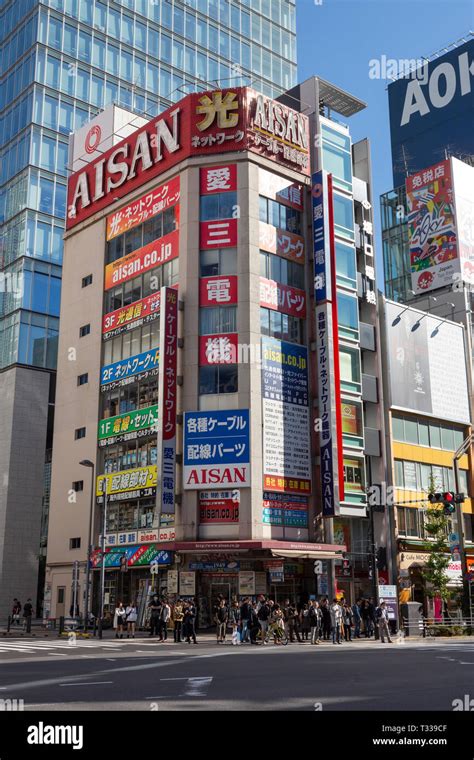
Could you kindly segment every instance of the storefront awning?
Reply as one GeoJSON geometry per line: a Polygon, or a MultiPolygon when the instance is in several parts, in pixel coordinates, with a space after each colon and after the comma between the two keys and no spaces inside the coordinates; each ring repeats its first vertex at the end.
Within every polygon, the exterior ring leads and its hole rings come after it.
{"type": "Polygon", "coordinates": [[[271,552],[273,556],[291,559],[311,559],[330,560],[342,558],[343,549],[339,551],[289,551],[273,549],[271,552]]]}
{"type": "Polygon", "coordinates": [[[346,550],[346,546],[337,544],[325,544],[270,540],[251,540],[233,541],[221,541],[175,542],[169,545],[169,549],[183,553],[229,553],[262,550],[268,550],[273,556],[302,559],[338,559],[346,550]]]}

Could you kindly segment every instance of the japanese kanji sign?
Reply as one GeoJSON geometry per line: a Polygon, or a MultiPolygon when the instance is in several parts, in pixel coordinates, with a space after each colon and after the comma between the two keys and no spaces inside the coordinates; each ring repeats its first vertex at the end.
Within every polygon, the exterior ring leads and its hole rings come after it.
{"type": "Polygon", "coordinates": [[[171,207],[179,203],[180,197],[180,179],[179,176],[172,179],[168,182],[155,188],[131,203],[107,217],[107,241],[108,241],[154,217],[171,207]]]}
{"type": "MultiPolygon", "coordinates": [[[[143,544],[141,545],[129,546],[121,548],[111,547],[107,548],[105,554],[105,567],[120,567],[122,558],[126,557],[128,567],[138,566],[142,567],[148,565],[152,562],[161,565],[169,565],[173,563],[173,553],[160,549],[158,545],[154,544],[143,544]]],[[[100,550],[93,551],[91,562],[94,568],[102,566],[102,554],[100,550]]]]}
{"type": "Polygon", "coordinates": [[[239,523],[240,490],[232,491],[204,491],[199,493],[199,515],[201,524],[239,523]]]}
{"type": "Polygon", "coordinates": [[[328,230],[329,220],[329,193],[327,172],[321,171],[313,175],[312,182],[313,239],[315,300],[317,304],[330,300],[332,296],[331,287],[331,269],[330,242],[328,230]]]}
{"type": "Polygon", "coordinates": [[[158,373],[159,359],[159,349],[153,349],[106,366],[101,369],[101,376],[100,380],[101,392],[126,385],[138,379],[143,379],[158,373]]]}
{"type": "Polygon", "coordinates": [[[149,407],[144,408],[101,420],[98,427],[98,439],[100,447],[135,439],[147,434],[156,427],[158,416],[158,406],[154,405],[149,407]]]}
{"type": "Polygon", "coordinates": [[[232,247],[236,247],[238,239],[238,226],[237,219],[226,219],[222,220],[209,221],[200,223],[200,249],[206,249],[232,247]]]}
{"type": "Polygon", "coordinates": [[[163,237],[106,266],[105,273],[104,289],[107,290],[162,265],[179,256],[179,231],[176,230],[163,237]]]}
{"type": "Polygon", "coordinates": [[[263,492],[263,523],[278,526],[308,528],[308,498],[304,496],[287,496],[281,493],[263,492]]]}
{"type": "Polygon", "coordinates": [[[206,307],[225,305],[233,305],[238,303],[238,277],[234,275],[223,275],[213,277],[201,278],[199,282],[200,292],[200,307],[206,307]]]}
{"type": "Polygon", "coordinates": [[[260,280],[260,306],[278,311],[282,313],[301,318],[306,318],[306,296],[305,291],[295,288],[261,277],[260,280]]]}
{"type": "Polygon", "coordinates": [[[157,476],[157,468],[156,465],[154,465],[97,476],[96,494],[99,503],[102,503],[105,489],[108,501],[117,501],[155,495],[156,490],[157,476]]]}
{"type": "Polygon", "coordinates": [[[202,412],[189,412],[184,414],[184,488],[196,490],[206,486],[228,488],[232,486],[242,487],[250,486],[250,414],[248,409],[242,410],[202,412]]]}
{"type": "Polygon", "coordinates": [[[199,341],[199,350],[200,366],[205,366],[223,364],[236,364],[238,361],[238,333],[222,334],[216,335],[200,336],[199,341]]]}
{"type": "Polygon", "coordinates": [[[222,166],[216,166],[200,169],[200,194],[205,195],[233,191],[237,191],[237,164],[222,166]]]}
{"type": "Polygon", "coordinates": [[[178,345],[178,293],[174,288],[164,287],[161,291],[161,297],[164,305],[163,316],[160,326],[160,345],[162,353],[162,361],[159,379],[159,407],[161,411],[158,430],[158,463],[160,474],[158,501],[159,514],[174,515],[175,511],[176,471],[176,425],[177,403],[177,367],[178,345]]]}
{"type": "Polygon", "coordinates": [[[160,294],[159,292],[109,313],[103,316],[102,328],[103,338],[105,340],[112,338],[126,331],[131,330],[155,320],[160,315],[160,294]]]}

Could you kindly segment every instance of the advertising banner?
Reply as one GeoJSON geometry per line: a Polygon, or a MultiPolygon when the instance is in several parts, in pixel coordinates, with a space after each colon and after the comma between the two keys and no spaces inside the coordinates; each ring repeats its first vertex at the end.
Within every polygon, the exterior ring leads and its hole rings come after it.
{"type": "Polygon", "coordinates": [[[238,360],[238,333],[223,335],[216,335],[200,336],[199,341],[199,352],[200,366],[206,366],[220,364],[235,364],[238,360]]]}
{"type": "Polygon", "coordinates": [[[117,336],[122,333],[136,328],[155,320],[160,315],[160,294],[156,293],[127,306],[118,309],[103,316],[102,329],[103,339],[106,340],[117,336]]]}
{"type": "Polygon", "coordinates": [[[236,561],[197,561],[195,562],[190,562],[189,569],[194,571],[199,570],[207,572],[227,572],[234,573],[240,569],[240,562],[236,561]]]}
{"type": "Polygon", "coordinates": [[[97,476],[96,483],[96,494],[99,504],[103,502],[104,487],[106,490],[107,496],[107,500],[111,502],[127,499],[146,497],[155,495],[157,479],[157,468],[155,464],[149,466],[133,469],[97,476]]]}
{"type": "Polygon", "coordinates": [[[260,306],[274,310],[292,316],[302,318],[306,318],[306,295],[305,291],[275,282],[260,276],[260,306]]]}
{"type": "Polygon", "coordinates": [[[238,224],[237,219],[225,219],[221,220],[200,222],[200,249],[209,249],[231,247],[236,247],[238,239],[238,224]]]}
{"type": "Polygon", "coordinates": [[[101,447],[136,439],[149,434],[152,430],[156,428],[158,417],[158,406],[154,405],[149,407],[136,410],[120,415],[101,420],[98,426],[98,445],[101,447]]]}
{"type": "Polygon", "coordinates": [[[256,592],[255,575],[255,571],[240,571],[238,581],[239,585],[239,589],[238,593],[242,596],[253,596],[256,592]]]}
{"type": "Polygon", "coordinates": [[[285,578],[284,575],[284,565],[283,561],[279,560],[272,561],[266,562],[265,561],[264,565],[269,575],[270,584],[279,583],[284,583],[285,578]]]}
{"type": "Polygon", "coordinates": [[[386,301],[386,342],[389,364],[388,375],[392,406],[401,409],[418,412],[440,419],[469,424],[470,416],[463,326],[446,321],[441,322],[438,318],[408,307],[402,307],[394,302],[386,301]]]}
{"type": "Polygon", "coordinates": [[[237,191],[237,164],[232,164],[223,166],[215,166],[200,169],[200,195],[206,195],[224,192],[237,191]]]}
{"type": "Polygon", "coordinates": [[[397,587],[394,585],[379,585],[378,589],[379,591],[379,597],[380,603],[385,602],[389,620],[398,621],[398,610],[397,587]]]}
{"type": "Polygon", "coordinates": [[[293,496],[288,496],[284,494],[264,491],[263,496],[263,523],[277,526],[290,527],[297,527],[308,528],[308,501],[307,497],[295,495],[293,496]]]}
{"type": "Polygon", "coordinates": [[[331,255],[330,244],[329,215],[329,200],[328,179],[327,172],[321,171],[314,174],[312,180],[313,237],[315,302],[318,304],[332,299],[331,255]]]}
{"type": "Polygon", "coordinates": [[[153,350],[113,363],[102,368],[101,371],[100,383],[102,392],[126,385],[137,380],[152,376],[158,373],[159,359],[159,349],[153,349],[153,350]]]}
{"type": "Polygon", "coordinates": [[[200,524],[235,524],[239,522],[240,490],[234,490],[232,491],[205,491],[199,493],[199,512],[200,524]]]}
{"type": "Polygon", "coordinates": [[[304,207],[304,195],[305,185],[297,183],[292,183],[286,178],[273,172],[271,172],[259,167],[259,193],[263,196],[296,210],[303,211],[304,207]]]}
{"type": "Polygon", "coordinates": [[[179,590],[180,596],[195,596],[196,591],[195,586],[195,572],[191,572],[181,571],[179,574],[179,590]]]}
{"type": "Polygon", "coordinates": [[[178,176],[155,188],[126,206],[107,217],[107,242],[112,239],[154,217],[180,202],[180,177],[178,176]]]}
{"type": "Polygon", "coordinates": [[[454,195],[457,238],[458,249],[461,262],[461,276],[463,281],[468,283],[472,286],[474,282],[474,195],[472,189],[474,185],[474,167],[452,156],[451,160],[454,195]]]}
{"type": "Polygon", "coordinates": [[[162,349],[162,362],[158,385],[159,409],[163,412],[159,415],[157,440],[158,458],[158,467],[161,476],[158,485],[159,489],[157,502],[159,514],[175,515],[176,469],[177,379],[178,331],[178,294],[176,290],[165,286],[161,291],[161,297],[163,305],[163,316],[160,326],[160,345],[162,349]]]}
{"type": "MultiPolygon", "coordinates": [[[[309,176],[309,124],[308,117],[249,89],[237,87],[190,94],[158,116],[152,119],[69,178],[67,201],[67,230],[72,228],[118,199],[127,195],[190,156],[209,155],[226,152],[251,150],[277,163],[309,176]]],[[[139,207],[135,214],[145,209],[139,207]]]]}
{"type": "Polygon", "coordinates": [[[259,224],[259,246],[261,250],[273,253],[289,260],[304,264],[305,260],[305,247],[304,238],[296,234],[277,228],[272,225],[261,222],[259,224]]]}
{"type": "Polygon", "coordinates": [[[185,490],[199,490],[207,486],[228,488],[232,486],[244,487],[250,485],[250,410],[188,412],[184,414],[184,466],[183,471],[185,490]]]}
{"type": "Polygon", "coordinates": [[[455,220],[452,176],[450,160],[445,160],[407,178],[406,183],[408,214],[408,229],[412,282],[412,287],[416,294],[427,292],[440,287],[453,284],[453,274],[460,271],[455,220]]]}
{"type": "Polygon", "coordinates": [[[105,266],[104,290],[108,290],[164,264],[179,256],[179,231],[175,230],[126,256],[105,266]]]}
{"type": "Polygon", "coordinates": [[[311,493],[311,476],[308,383],[308,363],[307,348],[269,338],[262,338],[262,393],[263,415],[263,454],[264,488],[271,491],[301,493],[311,493]]]}
{"type": "MultiPolygon", "coordinates": [[[[109,568],[120,567],[122,558],[125,557],[127,560],[128,567],[141,567],[149,565],[152,562],[161,565],[170,565],[173,561],[173,553],[161,549],[157,546],[153,544],[139,545],[118,548],[112,548],[106,549],[105,558],[105,566],[109,568]]],[[[102,564],[102,553],[99,549],[92,553],[91,566],[98,569],[102,564]]]]}
{"type": "Polygon", "coordinates": [[[233,275],[224,275],[205,278],[201,278],[199,282],[200,294],[200,307],[208,307],[220,305],[232,305],[238,303],[238,277],[233,275]]]}
{"type": "Polygon", "coordinates": [[[167,573],[167,593],[171,595],[178,594],[178,571],[169,569],[167,573]]]}

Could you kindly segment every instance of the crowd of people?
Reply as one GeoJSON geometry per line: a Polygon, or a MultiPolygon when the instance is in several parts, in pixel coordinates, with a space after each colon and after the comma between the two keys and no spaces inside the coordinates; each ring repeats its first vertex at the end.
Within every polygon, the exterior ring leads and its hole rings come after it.
{"type": "MultiPolygon", "coordinates": [[[[218,644],[224,644],[229,634],[233,645],[267,643],[271,638],[278,644],[279,632],[285,633],[289,641],[317,645],[325,641],[331,641],[335,645],[361,638],[369,639],[377,635],[382,643],[391,641],[388,614],[384,601],[377,607],[372,599],[359,599],[351,606],[344,599],[330,601],[327,597],[298,605],[286,599],[282,605],[261,594],[257,599],[245,598],[240,602],[235,600],[229,605],[224,596],[219,596],[213,610],[213,621],[216,627],[216,639],[218,644]]],[[[167,641],[168,631],[172,626],[175,643],[187,642],[196,644],[196,622],[197,610],[195,600],[178,599],[172,605],[155,593],[148,603],[150,637],[157,637],[159,641],[167,641]]],[[[126,607],[120,601],[115,611],[114,624],[117,638],[134,638],[138,615],[136,605],[132,602],[126,607]]]]}

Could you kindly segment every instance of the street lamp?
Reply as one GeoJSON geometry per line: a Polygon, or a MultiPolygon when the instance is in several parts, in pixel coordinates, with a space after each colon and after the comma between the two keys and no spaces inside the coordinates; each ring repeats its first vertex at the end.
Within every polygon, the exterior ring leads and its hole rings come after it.
{"type": "Polygon", "coordinates": [[[90,574],[90,561],[92,550],[92,533],[94,509],[94,500],[95,488],[94,473],[95,467],[93,462],[89,460],[83,460],[78,463],[83,466],[91,469],[91,491],[90,506],[89,525],[88,542],[87,544],[88,548],[86,568],[86,584],[85,607],[84,613],[85,619],[84,629],[87,632],[89,620],[89,596],[90,574]]]}
{"type": "Polygon", "coordinates": [[[101,551],[102,555],[101,574],[100,597],[100,614],[98,634],[99,638],[102,639],[102,627],[104,615],[105,580],[105,541],[107,517],[107,497],[108,483],[107,476],[105,473],[103,480],[103,520],[101,542],[101,551]]]}

